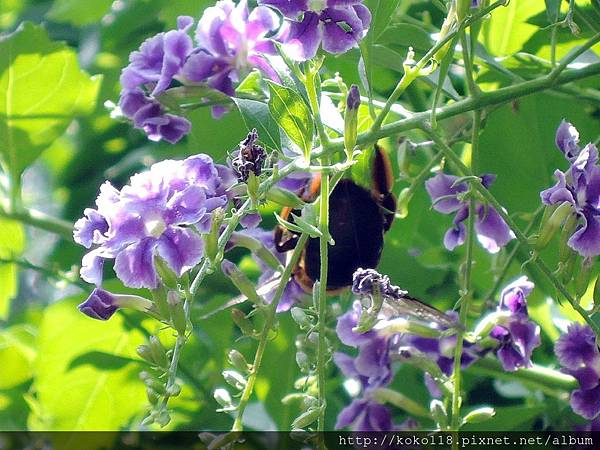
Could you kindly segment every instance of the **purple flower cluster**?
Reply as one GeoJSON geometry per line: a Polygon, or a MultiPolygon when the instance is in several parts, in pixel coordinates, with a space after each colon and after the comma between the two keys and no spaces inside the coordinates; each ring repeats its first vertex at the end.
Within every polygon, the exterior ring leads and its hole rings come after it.
{"type": "Polygon", "coordinates": [[[353,400],[348,406],[341,411],[337,418],[336,429],[350,427],[354,431],[387,431],[393,429],[391,413],[387,407],[377,402],[373,397],[374,392],[379,388],[389,385],[392,379],[390,349],[399,336],[384,336],[373,330],[360,334],[353,331],[359,322],[362,307],[359,301],[355,301],[351,310],[345,314],[339,317],[336,329],[337,335],[342,343],[352,347],[358,348],[358,355],[354,358],[342,352],[335,352],[333,356],[334,361],[345,377],[359,381],[362,389],[361,397],[353,400]]]}
{"type": "Polygon", "coordinates": [[[363,0],[259,0],[259,4],[266,5],[278,9],[287,20],[286,25],[280,34],[279,38],[283,43],[286,54],[296,60],[302,61],[312,59],[316,54],[321,44],[324,51],[334,54],[343,53],[358,45],[366,34],[371,22],[371,14],[368,8],[363,5],[363,0]]]}
{"type": "Polygon", "coordinates": [[[505,287],[501,294],[501,298],[497,311],[509,313],[491,332],[490,336],[500,342],[497,351],[497,356],[505,370],[514,371],[522,367],[530,367],[533,349],[540,345],[540,327],[529,320],[526,298],[534,288],[534,284],[524,276],[505,287]]]}
{"type": "Polygon", "coordinates": [[[563,366],[563,370],[576,378],[579,384],[579,389],[574,390],[571,395],[570,402],[573,411],[579,415],[589,420],[593,420],[600,417],[600,353],[593,330],[589,326],[573,323],[568,328],[567,333],[561,336],[555,344],[555,352],[559,362],[563,366]]]}
{"type": "Polygon", "coordinates": [[[156,288],[160,282],[154,259],[160,257],[176,275],[180,276],[199,263],[203,255],[203,240],[197,231],[207,231],[211,217],[210,212],[226,205],[228,198],[226,190],[236,181],[231,169],[215,165],[209,156],[200,154],[182,161],[166,160],[153,165],[149,171],[134,175],[128,184],[119,191],[107,181],[101,186],[95,209],[85,209],[84,216],[75,223],[74,240],[90,250],[83,258],[81,272],[83,279],[98,286],[102,283],[104,262],[108,259],[115,259],[114,269],[118,278],[129,288],[156,288]]]}
{"type": "MultiPolygon", "coordinates": [[[[461,198],[468,190],[467,182],[456,183],[459,177],[438,173],[424,184],[432,200],[434,210],[444,214],[455,214],[453,225],[446,233],[444,239],[444,245],[449,251],[465,243],[466,235],[466,227],[464,223],[469,215],[469,202],[461,198]]],[[[480,243],[489,253],[496,253],[511,240],[515,237],[511,230],[494,208],[479,203],[476,205],[475,232],[480,243]]],[[[495,181],[495,175],[483,175],[481,179],[483,184],[487,189],[495,181]]]]}
{"type": "MultiPolygon", "coordinates": [[[[119,105],[123,114],[133,121],[135,127],[144,130],[151,140],[158,141],[163,139],[174,144],[190,131],[191,123],[184,118],[168,113],[156,98],[172,85],[174,79],[184,84],[194,84],[203,83],[228,95],[234,95],[234,84],[253,68],[257,68],[271,78],[277,77],[263,55],[275,53],[273,43],[265,36],[279,27],[279,21],[275,13],[266,7],[259,7],[250,12],[246,0],[242,0],[237,5],[231,0],[221,0],[213,7],[207,8],[199,21],[195,36],[196,47],[189,33],[194,21],[191,17],[183,16],[178,18],[178,29],[158,34],[146,40],[139,49],[130,55],[130,62],[121,75],[122,90],[119,105]]],[[[226,111],[222,106],[213,107],[213,114],[218,117],[226,111]]]]}
{"type": "Polygon", "coordinates": [[[556,137],[556,144],[570,164],[569,168],[565,173],[557,169],[554,174],[558,181],[556,185],[541,192],[542,202],[547,205],[554,205],[568,202],[573,206],[573,210],[579,219],[579,225],[568,241],[568,245],[584,257],[591,257],[600,255],[600,169],[598,163],[598,148],[590,142],[583,149],[579,145],[579,133],[573,125],[563,120],[557,130],[556,137]]]}

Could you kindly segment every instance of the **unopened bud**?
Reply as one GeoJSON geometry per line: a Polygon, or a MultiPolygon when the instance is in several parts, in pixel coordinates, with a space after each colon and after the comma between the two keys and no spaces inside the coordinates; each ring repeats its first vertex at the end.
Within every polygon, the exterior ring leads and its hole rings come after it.
{"type": "Polygon", "coordinates": [[[296,307],[291,308],[291,315],[293,319],[298,325],[302,330],[309,328],[312,324],[310,318],[302,308],[296,307]]]}
{"type": "Polygon", "coordinates": [[[211,227],[209,232],[203,236],[205,244],[205,253],[211,262],[215,262],[218,254],[218,242],[220,230],[222,224],[225,216],[225,212],[222,208],[218,208],[212,212],[211,217],[211,227]]]}
{"type": "Polygon", "coordinates": [[[594,310],[596,310],[597,311],[600,307],[600,276],[599,274],[595,281],[593,293],[593,298],[594,310]]]}
{"type": "Polygon", "coordinates": [[[167,410],[162,410],[155,418],[155,422],[159,424],[161,427],[165,427],[171,420],[171,418],[167,410]]]}
{"type": "Polygon", "coordinates": [[[151,364],[156,364],[156,362],[153,357],[152,352],[149,346],[147,345],[139,345],[136,349],[136,351],[140,357],[151,364]]]}
{"type": "Polygon", "coordinates": [[[157,405],[161,398],[158,393],[151,388],[147,386],[146,391],[147,397],[149,402],[153,405],[157,405]]]}
{"type": "Polygon", "coordinates": [[[559,249],[559,260],[562,262],[566,261],[574,252],[572,248],[569,246],[568,242],[576,228],[578,220],[577,214],[570,214],[565,221],[561,231],[559,249]]]}
{"type": "Polygon", "coordinates": [[[409,204],[413,197],[413,191],[407,187],[402,190],[399,195],[397,202],[397,208],[396,213],[399,218],[406,218],[408,215],[408,208],[409,204]]]}
{"type": "Polygon", "coordinates": [[[300,351],[296,353],[296,362],[302,373],[308,373],[310,370],[310,362],[307,354],[303,352],[300,351]]]}
{"type": "Polygon", "coordinates": [[[181,391],[181,386],[177,384],[173,384],[173,385],[168,387],[166,391],[167,394],[171,397],[176,397],[180,395],[181,391]]]}
{"type": "Polygon", "coordinates": [[[433,418],[437,423],[439,425],[439,429],[442,430],[446,429],[448,424],[448,419],[446,409],[443,403],[437,399],[433,399],[430,404],[430,411],[433,418]]]}
{"type": "Polygon", "coordinates": [[[233,387],[238,390],[243,390],[247,383],[247,380],[239,373],[235,371],[228,370],[223,371],[223,376],[226,382],[233,387]]]}
{"type": "Polygon", "coordinates": [[[168,367],[169,363],[166,353],[166,349],[162,345],[159,340],[156,336],[150,336],[149,341],[149,346],[152,353],[153,359],[154,361],[159,367],[166,368],[168,367]]]}
{"type": "Polygon", "coordinates": [[[171,323],[174,329],[181,335],[185,334],[187,327],[187,321],[183,303],[180,295],[177,291],[170,290],[167,295],[167,301],[169,308],[171,323]]]}
{"type": "Polygon", "coordinates": [[[319,416],[320,412],[320,408],[311,408],[296,418],[292,424],[292,428],[297,429],[302,429],[307,427],[317,420],[319,416]]]}
{"type": "Polygon", "coordinates": [[[357,141],[358,127],[358,113],[361,101],[358,86],[352,85],[349,91],[346,101],[345,121],[344,140],[348,161],[352,158],[353,151],[357,141]]]}
{"type": "Polygon", "coordinates": [[[172,289],[177,289],[178,280],[176,275],[168,266],[163,259],[159,257],[155,257],[154,260],[155,266],[160,277],[164,285],[172,289]]]}
{"type": "Polygon", "coordinates": [[[220,405],[225,408],[228,408],[232,406],[232,398],[230,394],[227,390],[222,388],[217,388],[214,392],[213,396],[215,400],[220,405]]]}
{"type": "Polygon", "coordinates": [[[249,336],[254,336],[255,332],[253,326],[251,322],[243,311],[238,309],[234,308],[231,311],[232,319],[244,335],[249,336]]]}
{"type": "Polygon", "coordinates": [[[253,284],[248,278],[235,264],[225,258],[222,262],[221,267],[223,272],[232,282],[236,287],[248,300],[257,305],[262,305],[263,301],[256,291],[256,290],[253,284]]]}
{"type": "Polygon", "coordinates": [[[561,227],[568,216],[572,211],[572,205],[568,202],[564,202],[554,211],[546,221],[541,223],[539,235],[536,242],[535,247],[538,250],[545,248],[555,234],[561,227]]]}
{"type": "Polygon", "coordinates": [[[484,422],[492,418],[495,414],[495,410],[490,407],[484,407],[475,410],[469,413],[465,416],[463,420],[463,424],[473,423],[479,423],[484,422]]]}
{"type": "Polygon", "coordinates": [[[249,366],[246,360],[242,354],[238,350],[232,349],[228,354],[229,361],[233,367],[242,372],[248,372],[249,366]]]}
{"type": "Polygon", "coordinates": [[[579,271],[575,278],[575,287],[576,295],[578,299],[582,297],[588,289],[593,265],[590,260],[584,259],[581,264],[579,271]]]}

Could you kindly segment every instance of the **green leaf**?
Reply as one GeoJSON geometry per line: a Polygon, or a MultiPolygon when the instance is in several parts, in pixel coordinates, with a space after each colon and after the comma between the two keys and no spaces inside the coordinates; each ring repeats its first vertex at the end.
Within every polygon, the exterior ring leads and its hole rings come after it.
{"type": "Polygon", "coordinates": [[[36,403],[39,410],[36,419],[29,421],[48,430],[116,430],[124,427],[145,408],[146,401],[144,386],[138,378],[139,366],[133,362],[116,367],[112,364],[105,366],[80,363],[92,352],[102,352],[118,357],[137,360],[135,348],[145,341],[142,333],[125,328],[122,314],[117,314],[105,322],[94,320],[80,313],[76,306],[83,298],[62,300],[46,308],[40,327],[38,339],[38,357],[35,363],[35,374],[34,389],[37,394],[36,403]]]}
{"type": "Polygon", "coordinates": [[[249,131],[254,128],[258,131],[259,139],[269,147],[276,149],[281,149],[281,145],[278,125],[272,117],[268,106],[264,103],[253,100],[233,98],[249,131]]]}
{"type": "Polygon", "coordinates": [[[266,80],[270,90],[269,110],[275,120],[291,140],[301,148],[305,155],[310,153],[312,146],[314,127],[312,117],[307,105],[299,95],[291,89],[280,85],[271,81],[266,80]]]}
{"type": "Polygon", "coordinates": [[[396,9],[399,4],[400,0],[366,0],[365,4],[369,9],[371,11],[372,17],[369,33],[372,36],[369,38],[372,42],[376,42],[383,33],[390,22],[396,9]]]}
{"type": "Polygon", "coordinates": [[[95,106],[101,79],[97,77],[91,77],[79,68],[76,53],[63,43],[51,42],[44,28],[25,22],[12,34],[0,39],[0,140],[3,144],[0,148],[0,155],[15,178],[40,155],[42,151],[64,132],[74,117],[91,112],[95,106]]]}
{"type": "Polygon", "coordinates": [[[9,389],[15,387],[31,378],[33,362],[36,354],[34,346],[34,331],[32,327],[20,324],[22,325],[16,325],[0,332],[0,359],[3,363],[2,371],[0,371],[0,390],[9,389]]]}
{"type": "MultiPolygon", "coordinates": [[[[19,256],[22,252],[24,248],[24,242],[25,240],[23,226],[18,222],[5,219],[0,219],[0,258],[7,259],[13,259],[19,256]]],[[[6,319],[9,311],[10,300],[16,296],[18,289],[18,271],[16,265],[0,262],[0,319],[6,319]]]]}
{"type": "Polygon", "coordinates": [[[113,2],[112,0],[94,0],[93,2],[72,0],[55,0],[50,10],[47,15],[49,19],[59,22],[66,22],[78,26],[88,25],[100,21],[104,15],[108,13],[113,2]]]}

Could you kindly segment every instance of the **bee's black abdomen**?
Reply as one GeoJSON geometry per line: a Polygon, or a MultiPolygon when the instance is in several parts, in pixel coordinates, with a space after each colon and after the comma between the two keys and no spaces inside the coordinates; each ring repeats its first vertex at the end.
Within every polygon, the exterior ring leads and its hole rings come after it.
{"type": "MultiPolygon", "coordinates": [[[[348,286],[352,284],[352,276],[357,268],[374,268],[378,265],[383,247],[384,221],[383,212],[370,193],[350,180],[341,180],[330,195],[330,205],[329,230],[335,242],[334,246],[329,245],[328,258],[328,273],[327,288],[331,290],[348,286]]],[[[313,238],[307,243],[305,258],[305,270],[310,279],[317,281],[320,277],[320,262],[319,239],[313,238]]]]}

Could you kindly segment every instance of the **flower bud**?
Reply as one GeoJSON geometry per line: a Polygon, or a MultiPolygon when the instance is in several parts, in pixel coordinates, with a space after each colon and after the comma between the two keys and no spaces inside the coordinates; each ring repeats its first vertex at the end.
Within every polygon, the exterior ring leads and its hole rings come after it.
{"type": "Polygon", "coordinates": [[[166,389],[165,385],[161,382],[155,379],[155,378],[150,377],[146,379],[145,378],[144,382],[146,386],[161,395],[165,395],[166,393],[166,389]]]}
{"type": "Polygon", "coordinates": [[[156,336],[150,336],[149,341],[150,344],[149,347],[152,353],[153,360],[158,366],[163,368],[167,368],[169,364],[169,361],[166,354],[166,349],[162,345],[159,340],[156,336]]]}
{"type": "Polygon", "coordinates": [[[149,402],[153,405],[157,405],[161,398],[159,394],[151,388],[147,386],[146,391],[147,397],[149,402]]]}
{"type": "Polygon", "coordinates": [[[305,204],[305,202],[292,192],[286,189],[277,186],[273,186],[267,191],[266,195],[266,199],[270,201],[274,202],[281,206],[294,208],[295,209],[302,208],[305,204]]]}
{"type": "Polygon", "coordinates": [[[238,390],[242,390],[246,386],[247,380],[239,373],[235,371],[228,370],[223,371],[223,376],[226,382],[233,387],[238,390]]]}
{"type": "Polygon", "coordinates": [[[205,253],[209,260],[214,263],[217,257],[218,253],[218,248],[219,232],[225,216],[225,211],[221,208],[217,208],[212,212],[211,217],[211,226],[209,232],[203,236],[205,244],[205,253]]]}
{"type": "Polygon", "coordinates": [[[248,249],[270,267],[277,271],[282,270],[281,263],[277,257],[259,240],[244,233],[239,233],[233,233],[226,250],[228,250],[234,247],[242,247],[248,249]]]}
{"type": "Polygon", "coordinates": [[[166,321],[168,321],[170,317],[170,313],[169,308],[167,301],[167,291],[164,286],[160,286],[159,288],[152,290],[152,297],[157,308],[159,316],[166,321]]]}
{"type": "Polygon", "coordinates": [[[430,410],[432,417],[438,425],[440,430],[446,429],[448,425],[448,421],[447,412],[445,407],[443,403],[437,399],[433,399],[430,404],[430,410]]]}
{"type": "Polygon", "coordinates": [[[598,311],[599,308],[600,310],[600,276],[599,274],[595,281],[593,293],[593,299],[594,311],[598,311]]]}
{"type": "Polygon", "coordinates": [[[153,357],[152,352],[149,346],[147,345],[139,345],[136,349],[137,354],[143,359],[151,364],[156,364],[156,362],[153,357]]]}
{"type": "Polygon", "coordinates": [[[320,414],[320,408],[311,408],[299,416],[293,421],[292,426],[293,429],[302,429],[307,427],[317,420],[320,414]]]}
{"type": "Polygon", "coordinates": [[[253,208],[258,208],[258,193],[260,186],[260,182],[258,177],[252,172],[250,172],[247,181],[247,189],[248,195],[251,200],[253,208]]]}
{"type": "Polygon", "coordinates": [[[358,130],[358,113],[361,101],[358,86],[352,85],[349,91],[346,101],[345,121],[344,140],[346,153],[349,161],[352,157],[353,152],[356,145],[358,130]]]}
{"type": "Polygon", "coordinates": [[[296,353],[296,362],[302,373],[308,373],[310,370],[310,362],[307,354],[303,352],[300,351],[296,353]]]}
{"type": "Polygon", "coordinates": [[[157,416],[155,418],[155,422],[159,424],[161,427],[165,427],[171,420],[170,413],[169,415],[168,411],[163,409],[163,410],[159,412],[157,416]]]}
{"type": "Polygon", "coordinates": [[[154,260],[157,271],[160,278],[163,284],[168,287],[172,289],[178,289],[178,280],[176,275],[169,267],[161,257],[155,257],[154,260]]]}
{"type": "Polygon", "coordinates": [[[552,238],[562,225],[572,211],[572,205],[568,202],[564,202],[553,212],[547,220],[542,222],[540,226],[540,231],[535,246],[536,250],[541,250],[546,247],[552,238]]]}
{"type": "Polygon", "coordinates": [[[408,215],[408,206],[413,197],[413,191],[408,187],[402,190],[399,195],[397,202],[397,208],[396,213],[399,218],[406,218],[408,215]]]}
{"type": "Polygon", "coordinates": [[[310,318],[302,308],[296,307],[291,308],[291,315],[293,319],[298,325],[302,330],[309,328],[312,324],[310,318]]]}
{"type": "Polygon", "coordinates": [[[231,395],[230,394],[227,390],[222,388],[217,388],[214,392],[213,396],[215,400],[220,405],[225,408],[229,408],[233,406],[232,399],[231,395]]]}
{"type": "Polygon", "coordinates": [[[249,366],[246,360],[242,354],[238,350],[232,349],[228,354],[228,358],[231,365],[241,372],[248,372],[249,366]]]}
{"type": "Polygon", "coordinates": [[[593,265],[590,260],[584,259],[581,264],[579,271],[575,278],[575,290],[577,298],[580,299],[585,293],[588,289],[591,275],[591,271],[593,267],[593,265]]]}
{"type": "Polygon", "coordinates": [[[253,284],[248,278],[235,264],[225,258],[222,262],[221,267],[223,272],[232,282],[236,287],[248,300],[257,305],[262,305],[263,301],[256,291],[256,290],[253,284]]]}
{"type": "Polygon", "coordinates": [[[170,290],[167,295],[167,303],[169,307],[170,317],[172,326],[180,335],[184,335],[186,331],[187,327],[187,321],[183,303],[180,296],[178,292],[170,290]]]}
{"type": "Polygon", "coordinates": [[[494,409],[490,407],[483,407],[470,412],[463,419],[463,424],[474,423],[480,423],[488,420],[492,418],[496,414],[494,409]]]}
{"type": "Polygon", "coordinates": [[[244,335],[254,337],[255,333],[253,326],[251,322],[248,318],[244,312],[234,307],[231,311],[232,319],[244,335]]]}
{"type": "Polygon", "coordinates": [[[178,384],[173,384],[173,385],[167,388],[166,393],[171,397],[176,397],[180,395],[181,391],[181,386],[178,384]]]}
{"type": "Polygon", "coordinates": [[[152,301],[142,297],[134,295],[126,295],[114,294],[100,288],[95,288],[85,302],[77,306],[81,312],[92,318],[100,320],[107,320],[120,308],[129,308],[144,312],[152,309],[154,305],[152,301]]]}
{"type": "Polygon", "coordinates": [[[578,219],[576,214],[570,214],[565,221],[561,231],[559,249],[559,260],[562,262],[566,261],[574,252],[572,248],[568,244],[569,240],[576,228],[578,219]]]}

